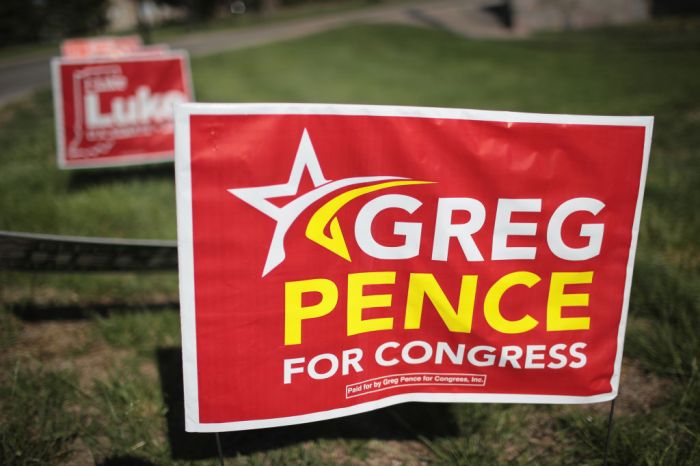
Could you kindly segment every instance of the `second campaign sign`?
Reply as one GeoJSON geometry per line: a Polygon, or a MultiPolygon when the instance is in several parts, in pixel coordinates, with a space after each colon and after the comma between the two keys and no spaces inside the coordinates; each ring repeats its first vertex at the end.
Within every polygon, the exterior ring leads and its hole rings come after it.
{"type": "Polygon", "coordinates": [[[58,164],[60,168],[93,168],[159,162],[173,159],[173,108],[175,104],[193,100],[188,58],[185,52],[158,50],[137,55],[116,57],[94,57],[79,59],[55,58],[52,62],[52,72],[57,144],[58,164]]]}
{"type": "Polygon", "coordinates": [[[176,109],[176,170],[186,421],[186,430],[205,432],[281,426],[348,415],[407,401],[565,403],[591,403],[613,399],[617,394],[634,257],[653,121],[650,117],[593,117],[405,107],[270,104],[183,104],[176,109]]]}

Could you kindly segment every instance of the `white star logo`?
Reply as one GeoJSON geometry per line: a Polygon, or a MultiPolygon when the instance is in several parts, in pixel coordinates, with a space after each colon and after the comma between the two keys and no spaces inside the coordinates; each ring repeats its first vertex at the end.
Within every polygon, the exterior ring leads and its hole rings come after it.
{"type": "MultiPolygon", "coordinates": [[[[228,192],[237,197],[275,221],[276,225],[268,252],[262,275],[263,277],[283,262],[286,256],[284,245],[285,235],[293,223],[305,209],[323,197],[335,191],[353,185],[391,180],[405,180],[405,178],[392,176],[376,176],[347,178],[334,181],[327,180],[323,174],[307,130],[304,129],[296,154],[289,179],[287,183],[255,187],[229,189],[228,192]],[[312,190],[297,196],[304,169],[308,171],[314,186],[312,190]],[[281,207],[274,205],[268,199],[295,196],[292,201],[281,207]]],[[[345,246],[342,234],[332,211],[328,221],[333,221],[330,237],[323,232],[326,223],[322,223],[314,235],[307,229],[307,237],[350,261],[349,257],[335,249],[339,241],[345,246]]],[[[369,188],[363,188],[363,192],[357,195],[397,185],[423,183],[414,181],[404,181],[380,184],[369,188]]]]}
{"type": "Polygon", "coordinates": [[[248,188],[232,189],[228,191],[278,222],[284,217],[284,207],[280,208],[271,203],[268,199],[273,198],[292,196],[297,194],[305,167],[309,173],[314,186],[316,188],[328,182],[323,175],[306,128],[302,135],[288,182],[284,184],[248,188]]]}

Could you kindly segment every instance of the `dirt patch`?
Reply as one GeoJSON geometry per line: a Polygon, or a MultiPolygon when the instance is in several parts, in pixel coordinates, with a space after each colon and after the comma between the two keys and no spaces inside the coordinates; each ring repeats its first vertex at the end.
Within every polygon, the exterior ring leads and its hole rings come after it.
{"type": "MultiPolygon", "coordinates": [[[[567,436],[559,423],[561,417],[576,413],[584,416],[591,422],[605,423],[611,406],[609,402],[584,405],[549,405],[535,406],[521,405],[513,408],[512,415],[504,422],[515,427],[520,422],[526,429],[505,429],[509,432],[528,432],[528,435],[517,435],[509,439],[501,439],[503,447],[500,451],[499,460],[504,463],[536,464],[548,458],[553,458],[556,453],[570,449],[567,445],[574,441],[571,437],[567,436]]],[[[672,382],[646,372],[633,360],[623,359],[619,396],[616,400],[615,416],[645,415],[651,413],[655,406],[662,401],[672,382]]]]}
{"type": "MultiPolygon", "coordinates": [[[[396,466],[400,465],[421,466],[429,463],[428,458],[433,458],[432,454],[424,444],[416,440],[370,440],[366,444],[354,448],[351,442],[336,441],[328,448],[324,448],[322,454],[324,462],[331,464],[363,465],[378,466],[396,466]]],[[[314,448],[313,443],[309,447],[314,448]]]]}
{"type": "Polygon", "coordinates": [[[95,465],[95,459],[90,449],[81,438],[77,438],[69,448],[70,454],[68,458],[63,463],[62,461],[61,466],[80,466],[95,465]]]}
{"type": "Polygon", "coordinates": [[[432,455],[425,445],[418,441],[401,441],[393,440],[383,441],[371,440],[366,446],[370,453],[365,463],[374,466],[397,465],[423,465],[427,464],[426,458],[432,457],[432,455]]]}
{"type": "Polygon", "coordinates": [[[3,300],[5,305],[10,308],[21,307],[28,304],[32,306],[41,307],[52,305],[58,306],[77,305],[81,303],[81,298],[80,294],[72,290],[63,290],[53,287],[34,284],[30,283],[11,284],[3,289],[3,300]]]}
{"type": "Polygon", "coordinates": [[[35,358],[43,362],[54,362],[56,358],[65,359],[84,350],[91,340],[90,322],[41,322],[39,323],[23,323],[14,348],[15,357],[28,357],[35,358]]]}
{"type": "Polygon", "coordinates": [[[139,373],[144,376],[152,380],[157,381],[159,377],[158,369],[155,362],[151,360],[140,362],[139,367],[139,373]]]}
{"type": "MultiPolygon", "coordinates": [[[[14,345],[5,352],[4,358],[11,360],[22,360],[30,363],[40,363],[53,369],[73,371],[77,376],[77,384],[79,388],[85,391],[89,390],[95,380],[107,380],[110,373],[126,359],[132,356],[132,352],[126,350],[112,348],[102,339],[96,335],[90,321],[68,321],[50,322],[22,323],[14,345]]],[[[144,370],[148,374],[153,374],[156,370],[144,370]]]]}
{"type": "Polygon", "coordinates": [[[494,446],[498,452],[499,463],[510,464],[537,464],[541,462],[540,458],[548,458],[556,451],[562,448],[563,439],[556,424],[557,407],[542,405],[516,405],[508,412],[508,416],[500,422],[513,427],[504,429],[505,436],[500,436],[495,440],[499,443],[494,446]]]}
{"type": "Polygon", "coordinates": [[[96,380],[107,381],[113,372],[115,367],[119,367],[123,365],[123,361],[133,356],[132,353],[126,350],[116,350],[105,345],[100,345],[92,351],[77,357],[65,363],[66,369],[74,369],[78,376],[78,384],[81,389],[86,391],[90,389],[96,380]]]}
{"type": "Polygon", "coordinates": [[[671,381],[647,372],[642,369],[639,364],[634,361],[625,359],[623,361],[619,395],[616,404],[616,410],[620,415],[645,414],[649,414],[652,410],[665,396],[671,386],[671,381]]]}

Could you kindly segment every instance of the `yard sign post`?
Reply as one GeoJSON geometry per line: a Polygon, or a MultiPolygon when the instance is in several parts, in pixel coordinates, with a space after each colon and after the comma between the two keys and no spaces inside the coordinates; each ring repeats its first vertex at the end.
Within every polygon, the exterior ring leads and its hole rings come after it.
{"type": "Polygon", "coordinates": [[[180,284],[186,429],[195,432],[217,432],[288,425],[346,416],[409,401],[440,402],[588,403],[614,400],[618,392],[626,319],[653,121],[652,117],[611,117],[552,115],[431,108],[294,104],[182,104],[176,108],[176,166],[180,284]]]}
{"type": "Polygon", "coordinates": [[[610,401],[610,409],[607,422],[607,428],[605,444],[603,466],[607,466],[608,462],[608,458],[610,441],[612,429],[614,410],[616,398],[610,401]]]}
{"type": "Polygon", "coordinates": [[[219,432],[214,432],[216,441],[217,449],[220,465],[220,466],[224,466],[224,459],[223,452],[221,444],[220,436],[219,432]]]}

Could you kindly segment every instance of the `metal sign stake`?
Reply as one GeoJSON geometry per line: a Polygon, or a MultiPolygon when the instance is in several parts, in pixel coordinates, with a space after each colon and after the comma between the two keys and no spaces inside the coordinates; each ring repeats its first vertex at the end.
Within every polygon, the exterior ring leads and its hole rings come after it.
{"type": "Polygon", "coordinates": [[[611,402],[610,408],[607,425],[607,432],[604,453],[604,457],[603,466],[607,466],[608,462],[608,457],[610,440],[611,436],[613,416],[614,412],[615,403],[616,399],[613,399],[611,402]]]}
{"type": "Polygon", "coordinates": [[[224,458],[222,450],[221,442],[219,433],[215,431],[215,435],[218,453],[220,464],[220,466],[224,466],[224,458]]]}

